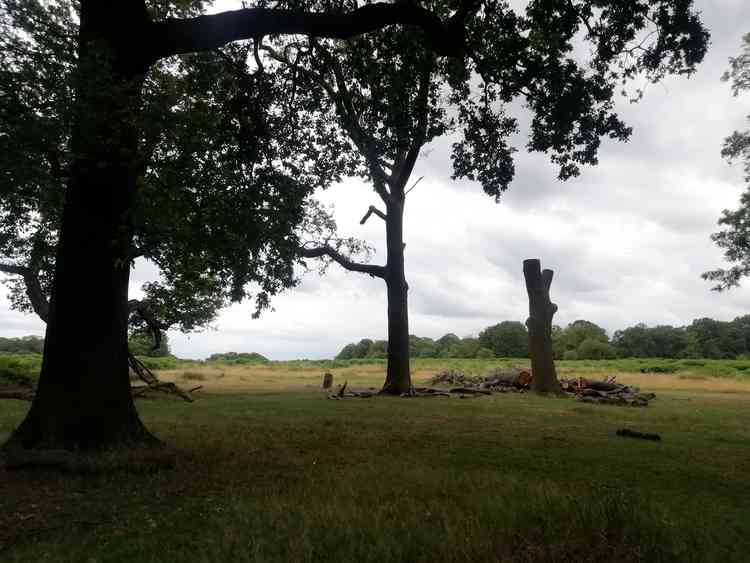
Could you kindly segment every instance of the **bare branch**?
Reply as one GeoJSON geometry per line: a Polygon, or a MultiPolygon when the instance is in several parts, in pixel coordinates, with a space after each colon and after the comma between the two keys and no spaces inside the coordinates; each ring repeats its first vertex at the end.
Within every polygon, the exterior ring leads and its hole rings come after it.
{"type": "MultiPolygon", "coordinates": [[[[440,55],[457,56],[463,52],[465,43],[463,29],[453,18],[444,23],[436,15],[412,2],[384,3],[380,2],[363,6],[347,13],[322,13],[260,8],[251,8],[181,19],[170,18],[149,25],[147,30],[150,59],[155,60],[178,54],[216,49],[230,42],[274,34],[297,34],[339,39],[349,38],[396,24],[416,26],[424,31],[433,50],[440,55]]],[[[461,22],[468,14],[459,9],[461,22]]]]}
{"type": "Polygon", "coordinates": [[[305,258],[319,258],[327,256],[349,271],[354,271],[367,274],[373,277],[385,278],[386,272],[386,268],[383,266],[364,264],[358,263],[350,260],[328,245],[312,248],[301,248],[301,255],[305,258]]]}
{"type": "Polygon", "coordinates": [[[373,206],[369,206],[368,210],[361,220],[359,224],[364,225],[371,215],[374,214],[381,218],[382,220],[387,221],[387,215],[378,209],[373,206]]]}
{"type": "Polygon", "coordinates": [[[42,288],[39,277],[39,271],[28,270],[23,276],[27,295],[34,311],[45,323],[49,321],[49,302],[45,293],[42,288]]]}
{"type": "Polygon", "coordinates": [[[405,191],[404,195],[406,196],[411,191],[419,184],[424,177],[425,176],[420,176],[409,189],[405,191]]]}
{"type": "Polygon", "coordinates": [[[49,303],[46,295],[42,288],[39,278],[39,271],[28,267],[0,263],[0,271],[9,274],[22,276],[24,282],[26,293],[32,308],[42,321],[48,322],[49,314],[49,303]]]}

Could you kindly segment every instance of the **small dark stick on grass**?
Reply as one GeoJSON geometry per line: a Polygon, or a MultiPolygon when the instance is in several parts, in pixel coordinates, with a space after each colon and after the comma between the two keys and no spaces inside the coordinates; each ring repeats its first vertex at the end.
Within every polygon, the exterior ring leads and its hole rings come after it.
{"type": "Polygon", "coordinates": [[[626,437],[637,438],[654,441],[661,441],[661,438],[659,434],[643,433],[639,432],[628,429],[620,429],[616,431],[616,436],[626,437]]]}

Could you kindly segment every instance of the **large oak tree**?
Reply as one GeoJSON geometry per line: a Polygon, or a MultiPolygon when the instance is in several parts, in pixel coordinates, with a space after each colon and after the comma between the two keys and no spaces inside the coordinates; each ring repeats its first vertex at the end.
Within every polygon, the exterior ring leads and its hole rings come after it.
{"type": "MultiPolygon", "coordinates": [[[[214,199],[201,192],[194,194],[198,209],[175,206],[164,190],[144,197],[144,155],[151,147],[143,141],[150,124],[144,97],[149,73],[163,60],[178,54],[211,51],[233,41],[275,33],[306,33],[330,37],[346,37],[397,23],[421,26],[435,39],[431,48],[446,53],[458,51],[462,43],[461,25],[442,22],[427,10],[411,4],[396,5],[376,4],[344,12],[318,13],[261,7],[187,18],[184,8],[196,3],[180,2],[171,18],[147,8],[145,1],[83,0],[80,4],[72,89],[74,95],[69,138],[64,140],[70,157],[65,167],[65,185],[42,369],[37,394],[27,417],[9,439],[7,447],[93,450],[117,445],[155,442],[140,421],[130,396],[127,363],[128,283],[137,222],[137,204],[141,197],[166,213],[194,215],[196,232],[182,240],[189,246],[192,238],[219,233],[225,254],[213,254],[220,261],[231,262],[248,255],[231,253],[246,232],[283,241],[288,230],[274,230],[274,208],[258,209],[259,228],[248,230],[248,224],[217,224],[217,206],[240,208],[246,203],[248,189],[269,189],[286,208],[285,213],[301,215],[301,200],[285,190],[278,176],[278,163],[268,163],[250,185],[238,185],[235,197],[214,199]],[[79,347],[76,336],[87,330],[90,336],[86,350],[79,347]]],[[[2,199],[2,220],[15,221],[20,211],[16,192],[2,199]]],[[[257,111],[250,110],[239,127],[253,139],[257,111]]],[[[244,291],[246,279],[231,279],[233,291],[244,291]]],[[[277,264],[281,270],[292,270],[290,260],[277,264]]],[[[15,4],[22,10],[33,3],[20,1],[15,4]]],[[[213,81],[205,82],[206,91],[217,87],[213,81]]],[[[203,266],[203,255],[193,256],[203,266]]],[[[174,166],[173,173],[180,175],[180,166],[174,166]]],[[[213,142],[196,135],[196,141],[213,142]]]]}
{"type": "MultiPolygon", "coordinates": [[[[218,52],[184,56],[154,65],[145,79],[142,94],[143,127],[140,146],[143,174],[135,206],[130,259],[146,258],[159,267],[161,279],[143,285],[144,299],[128,301],[133,328],[149,328],[157,335],[171,326],[187,331],[207,324],[226,301],[246,298],[248,282],[255,291],[256,313],[267,305],[269,295],[296,282],[291,265],[298,245],[295,230],[308,225],[324,230],[336,227],[307,196],[338,178],[345,164],[334,141],[320,147],[311,145],[305,124],[318,109],[313,103],[304,108],[293,107],[286,92],[287,75],[270,76],[246,67],[249,47],[234,44],[218,52]],[[314,155],[318,162],[314,168],[308,165],[314,155]],[[214,226],[207,228],[206,215],[214,226]]],[[[59,0],[53,4],[4,0],[1,23],[4,32],[0,44],[0,117],[0,165],[5,172],[0,179],[0,188],[11,203],[6,221],[0,221],[0,272],[16,276],[8,281],[13,306],[48,320],[54,257],[71,154],[67,143],[71,135],[77,23],[74,2],[59,0]]],[[[151,10],[169,11],[169,3],[150,2],[151,10]]],[[[325,128],[316,120],[318,137],[325,137],[325,128]]],[[[198,11],[188,3],[180,12],[198,11]]]]}

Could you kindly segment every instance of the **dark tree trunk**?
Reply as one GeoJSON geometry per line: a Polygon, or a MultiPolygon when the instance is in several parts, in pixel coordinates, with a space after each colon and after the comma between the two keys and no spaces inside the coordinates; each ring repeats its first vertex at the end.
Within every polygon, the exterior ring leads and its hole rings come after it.
{"type": "Polygon", "coordinates": [[[408,311],[408,285],[405,278],[404,257],[403,228],[404,198],[402,194],[395,202],[388,205],[386,225],[387,235],[387,262],[385,278],[387,287],[388,309],[388,359],[386,380],[381,392],[387,394],[398,394],[410,392],[412,387],[410,372],[408,311]]]}
{"type": "Polygon", "coordinates": [[[541,271],[540,261],[536,259],[529,259],[523,261],[523,269],[529,300],[529,311],[530,315],[526,323],[528,328],[529,334],[530,353],[533,378],[531,384],[532,390],[541,393],[562,393],[555,369],[551,335],[552,319],[558,306],[550,301],[549,292],[553,276],[553,271],[548,269],[541,271]]]}
{"type": "Polygon", "coordinates": [[[132,33],[136,24],[145,22],[145,12],[138,9],[140,2],[109,3],[82,2],[76,117],[71,145],[73,159],[63,214],[40,380],[30,411],[5,446],[10,448],[94,451],[125,445],[157,442],[143,426],[135,409],[130,390],[127,341],[129,258],[132,235],[131,210],[136,190],[139,165],[138,160],[140,90],[147,65],[142,63],[137,52],[123,48],[118,25],[132,33]]]}

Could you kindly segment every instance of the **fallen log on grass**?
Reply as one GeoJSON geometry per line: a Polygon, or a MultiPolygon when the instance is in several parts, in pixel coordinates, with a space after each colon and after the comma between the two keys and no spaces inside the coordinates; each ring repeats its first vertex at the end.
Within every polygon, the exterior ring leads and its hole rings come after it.
{"type": "Polygon", "coordinates": [[[17,386],[19,387],[6,387],[0,388],[0,399],[11,399],[29,401],[33,400],[35,393],[33,388],[17,386]]]}
{"type": "Polygon", "coordinates": [[[345,381],[344,384],[339,386],[338,389],[328,394],[326,398],[335,400],[347,398],[370,398],[377,394],[373,391],[357,391],[347,390],[348,385],[348,381],[345,381]]]}
{"type": "Polygon", "coordinates": [[[616,435],[622,437],[627,437],[643,439],[653,441],[661,441],[660,435],[652,433],[643,433],[635,431],[628,429],[620,429],[616,431],[616,435]]]}
{"type": "Polygon", "coordinates": [[[532,371],[520,368],[497,368],[482,376],[483,381],[482,385],[493,387],[498,386],[522,388],[529,388],[532,380],[532,371]]]}

